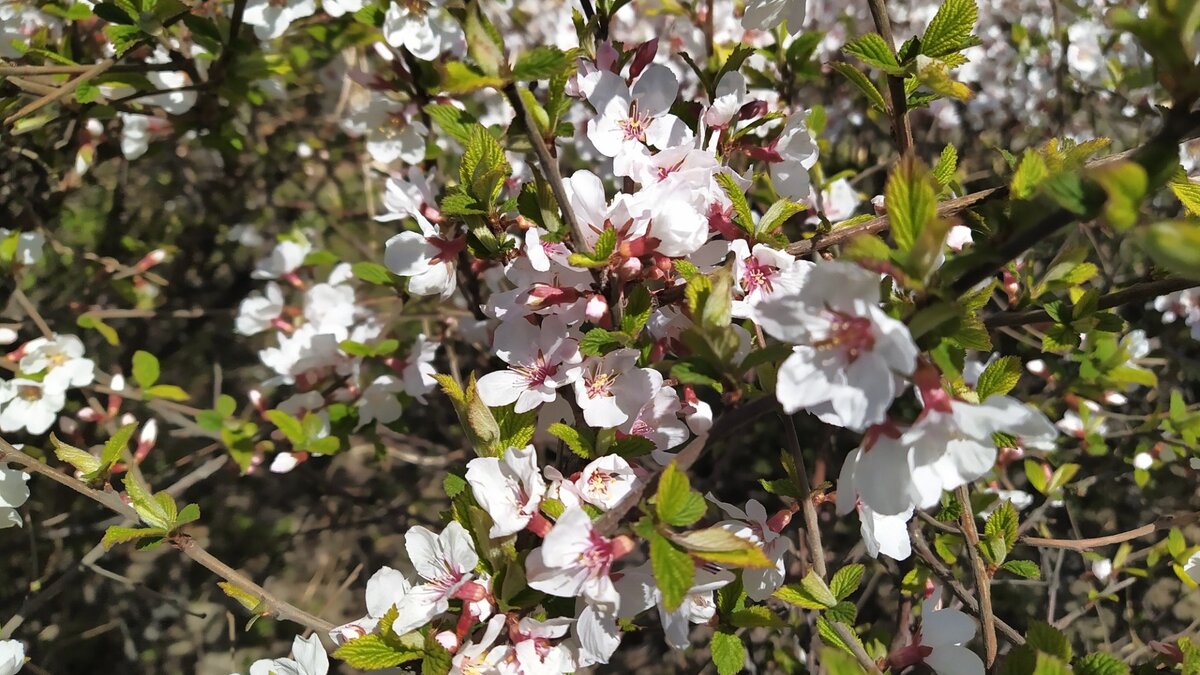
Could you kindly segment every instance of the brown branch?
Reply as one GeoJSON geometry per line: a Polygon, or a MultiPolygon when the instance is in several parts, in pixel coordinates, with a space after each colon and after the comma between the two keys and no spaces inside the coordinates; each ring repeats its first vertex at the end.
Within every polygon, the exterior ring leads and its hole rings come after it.
{"type": "MultiPolygon", "coordinates": [[[[912,548],[935,575],[961,601],[971,614],[978,618],[980,614],[979,603],[976,599],[953,575],[952,571],[932,552],[919,527],[914,527],[911,531],[912,548]]],[[[1013,645],[1023,645],[1025,641],[1022,635],[1012,627],[999,618],[994,618],[996,629],[1013,645]]]]}
{"type": "Polygon", "coordinates": [[[544,178],[549,183],[563,217],[569,227],[573,237],[575,251],[586,251],[587,238],[576,218],[570,203],[556,159],[551,153],[534,117],[522,101],[516,84],[510,84],[503,91],[522,122],[538,160],[544,178]]]}
{"type": "Polygon", "coordinates": [[[793,416],[784,414],[783,419],[788,449],[792,456],[800,484],[798,487],[802,496],[800,503],[805,525],[804,532],[812,561],[812,565],[818,576],[825,580],[827,576],[826,563],[819,525],[818,516],[813,499],[812,489],[798,437],[793,416]]]}
{"type": "MultiPolygon", "coordinates": [[[[901,156],[911,152],[913,145],[911,129],[907,115],[907,96],[903,77],[888,74],[889,111],[894,139],[901,156]]],[[[867,0],[878,33],[887,45],[888,50],[895,56],[894,39],[885,0],[867,0]]]]}
{"type": "MultiPolygon", "coordinates": [[[[245,575],[230,567],[200,546],[188,534],[176,533],[169,538],[170,542],[185,555],[217,575],[260,599],[263,613],[284,620],[295,622],[316,631],[327,632],[333,628],[333,624],[312,615],[274,596],[245,575]]],[[[136,511],[122,500],[121,496],[110,488],[105,490],[96,490],[70,475],[61,472],[15,448],[4,439],[0,437],[0,461],[12,461],[33,472],[46,477],[92,500],[130,520],[139,520],[136,511]]]]}
{"type": "MultiPolygon", "coordinates": [[[[847,242],[857,236],[885,231],[890,225],[889,215],[882,215],[856,225],[844,227],[822,235],[789,244],[786,249],[788,253],[797,256],[826,249],[847,242]]],[[[1003,197],[1008,191],[1007,187],[985,189],[940,203],[937,209],[938,217],[948,218],[992,198],[1003,197]]]]}
{"type": "Polygon", "coordinates": [[[23,107],[5,119],[5,124],[13,125],[19,120],[47,105],[51,104],[71,94],[81,85],[101,75],[116,64],[113,58],[107,58],[89,67],[75,78],[69,81],[51,93],[46,94],[23,107]]]}
{"type": "Polygon", "coordinates": [[[976,526],[975,517],[970,504],[970,497],[967,485],[962,485],[956,489],[956,495],[962,507],[960,526],[966,539],[968,555],[971,563],[977,592],[979,596],[979,616],[981,623],[986,656],[986,665],[990,668],[994,663],[997,655],[996,622],[992,607],[990,587],[991,578],[979,550],[979,536],[976,526]]]}
{"type": "MultiPolygon", "coordinates": [[[[0,65],[0,76],[25,76],[71,74],[81,74],[87,72],[94,65],[74,65],[57,64],[36,66],[24,65],[0,65]]],[[[140,64],[121,64],[113,65],[109,70],[113,72],[152,72],[177,70],[179,66],[169,63],[142,63],[140,64]]]]}
{"type": "MultiPolygon", "coordinates": [[[[813,492],[798,437],[793,416],[784,414],[783,419],[788,448],[793,458],[800,484],[798,487],[802,495],[800,502],[802,514],[805,522],[804,531],[811,560],[812,568],[823,581],[827,579],[827,570],[817,511],[813,499],[813,492]]],[[[876,675],[883,675],[878,666],[866,652],[852,627],[839,621],[830,621],[831,625],[859,663],[867,672],[876,675]]]]}
{"type": "Polygon", "coordinates": [[[1182,527],[1200,520],[1200,512],[1162,516],[1152,523],[1147,524],[1135,529],[1100,537],[1081,539],[1059,539],[1035,537],[1022,537],[1019,542],[1032,546],[1047,548],[1055,548],[1082,551],[1120,543],[1147,536],[1163,530],[1168,530],[1174,527],[1182,527]]]}
{"type": "MultiPolygon", "coordinates": [[[[1200,280],[1175,277],[1163,279],[1135,284],[1123,290],[1107,294],[1098,299],[1098,309],[1103,310],[1150,299],[1173,292],[1200,286],[1200,280]]],[[[984,325],[990,328],[1031,324],[1053,321],[1045,310],[1027,310],[994,313],[984,318],[984,325]]]]}

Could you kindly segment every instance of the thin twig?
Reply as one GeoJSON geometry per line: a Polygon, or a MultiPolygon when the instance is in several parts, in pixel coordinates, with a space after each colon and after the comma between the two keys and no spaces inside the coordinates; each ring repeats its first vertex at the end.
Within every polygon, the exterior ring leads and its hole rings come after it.
{"type": "MultiPolygon", "coordinates": [[[[1098,299],[1098,309],[1104,310],[1153,298],[1173,292],[1200,286],[1200,280],[1171,277],[1163,279],[1139,283],[1122,290],[1107,294],[1098,299]]],[[[1052,317],[1044,310],[1027,310],[1023,311],[1000,312],[984,317],[984,325],[990,328],[1040,323],[1052,321],[1052,317]]]]}
{"type": "Polygon", "coordinates": [[[21,289],[17,288],[12,291],[12,298],[22,309],[31,321],[33,321],[41,333],[48,339],[54,339],[54,333],[33,304],[21,289]]]}
{"type": "MultiPolygon", "coordinates": [[[[912,528],[912,545],[914,550],[922,559],[934,574],[961,601],[971,614],[980,617],[979,604],[975,597],[954,577],[952,572],[930,549],[920,528],[912,528]]],[[[994,618],[997,630],[1002,635],[1013,645],[1023,645],[1025,641],[1022,635],[1012,627],[999,618],[994,618]]]]}
{"type": "Polygon", "coordinates": [[[551,153],[532,114],[523,103],[515,84],[505,87],[505,94],[522,122],[529,138],[545,179],[549,183],[564,219],[570,227],[576,251],[585,251],[587,238],[576,218],[568,197],[563,180],[558,168],[557,161],[551,153]]]}
{"type": "Polygon", "coordinates": [[[813,499],[812,489],[798,437],[793,416],[784,414],[783,419],[787,444],[795,465],[798,478],[800,482],[799,489],[802,496],[800,503],[805,525],[804,532],[812,560],[812,565],[818,576],[825,580],[827,571],[817,512],[813,499]]]}
{"type": "Polygon", "coordinates": [[[956,494],[962,508],[960,519],[960,525],[966,540],[968,552],[979,598],[979,616],[981,623],[986,656],[986,664],[990,668],[995,661],[997,653],[996,622],[992,607],[990,587],[991,578],[979,551],[979,537],[973,511],[970,504],[970,496],[966,484],[956,488],[956,494]]]}
{"type": "Polygon", "coordinates": [[[1161,516],[1154,522],[1131,530],[1100,537],[1080,539],[1058,539],[1035,537],[1022,537],[1019,542],[1029,545],[1045,548],[1054,548],[1083,551],[1128,541],[1150,535],[1156,532],[1184,526],[1200,520],[1200,512],[1161,516]]]}
{"type": "MultiPolygon", "coordinates": [[[[901,155],[909,154],[913,145],[912,133],[907,115],[907,96],[903,77],[888,74],[889,110],[894,139],[901,155]]],[[[894,39],[890,21],[886,6],[886,0],[867,0],[877,32],[883,39],[889,51],[895,56],[894,39]]]]}
{"type": "MultiPolygon", "coordinates": [[[[813,570],[823,580],[827,579],[827,570],[817,511],[813,499],[813,492],[796,430],[793,416],[784,413],[783,418],[788,448],[796,466],[797,478],[800,483],[798,487],[802,496],[800,503],[805,525],[804,530],[813,570]]],[[[869,673],[876,675],[882,674],[875,661],[868,655],[851,627],[839,621],[830,621],[831,625],[862,667],[869,673]]]]}
{"type": "MultiPolygon", "coordinates": [[[[259,599],[262,613],[303,625],[320,632],[327,632],[333,628],[333,624],[300,609],[274,596],[249,578],[218,559],[198,544],[187,534],[177,533],[168,538],[172,545],[188,557],[222,578],[259,599]]],[[[114,491],[93,489],[74,477],[58,471],[46,464],[18,450],[5,440],[0,437],[0,461],[12,461],[31,471],[48,478],[83,495],[120,515],[132,520],[138,520],[137,512],[122,500],[119,494],[114,491]]]]}
{"type": "Polygon", "coordinates": [[[37,99],[23,107],[4,120],[6,124],[13,125],[22,118],[73,93],[79,86],[99,76],[115,65],[115,59],[107,58],[91,66],[77,77],[58,88],[53,93],[49,93],[37,99]]]}

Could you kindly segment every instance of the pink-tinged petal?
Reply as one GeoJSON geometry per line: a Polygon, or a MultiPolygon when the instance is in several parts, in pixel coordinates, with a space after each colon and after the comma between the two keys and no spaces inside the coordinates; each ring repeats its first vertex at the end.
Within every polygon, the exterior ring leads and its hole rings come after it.
{"type": "Polygon", "coordinates": [[[413,566],[420,577],[429,581],[437,580],[445,574],[445,568],[443,564],[444,554],[438,535],[423,526],[417,526],[409,529],[405,535],[406,550],[413,566]]]}
{"type": "Polygon", "coordinates": [[[436,616],[446,611],[449,607],[446,590],[440,587],[429,584],[423,584],[413,588],[409,594],[397,605],[398,616],[393,625],[394,632],[401,635],[419,628],[425,625],[436,616]]]}
{"type": "MultiPolygon", "coordinates": [[[[587,121],[587,136],[598,152],[607,157],[616,157],[621,155],[626,142],[624,129],[619,125],[620,118],[615,119],[607,115],[587,121]]],[[[603,219],[592,224],[603,225],[603,219]]]]}

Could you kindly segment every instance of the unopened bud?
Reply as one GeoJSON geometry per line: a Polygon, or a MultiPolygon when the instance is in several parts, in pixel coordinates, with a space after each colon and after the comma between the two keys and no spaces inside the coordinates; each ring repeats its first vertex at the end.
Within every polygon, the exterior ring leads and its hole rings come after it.
{"type": "Polygon", "coordinates": [[[769,530],[776,533],[781,532],[790,522],[794,513],[793,509],[781,509],[767,520],[766,525],[769,530]]]}
{"type": "Polygon", "coordinates": [[[165,251],[161,249],[155,249],[141,258],[135,266],[135,269],[140,272],[144,272],[164,261],[167,255],[165,251]]]}
{"type": "Polygon", "coordinates": [[[755,119],[764,115],[769,110],[766,101],[756,100],[744,104],[738,111],[737,116],[739,120],[748,120],[755,119]]]}
{"type": "Polygon", "coordinates": [[[650,63],[652,63],[658,49],[658,38],[656,37],[639,45],[631,61],[629,75],[631,79],[636,79],[650,63]]]}
{"type": "Polygon", "coordinates": [[[552,527],[552,523],[539,512],[535,512],[526,527],[530,531],[540,537],[544,538],[549,532],[552,527]]]}
{"type": "Polygon", "coordinates": [[[636,544],[633,539],[626,535],[620,535],[613,539],[611,545],[613,560],[621,558],[636,549],[636,544]]]}
{"type": "Polygon", "coordinates": [[[136,423],[137,421],[136,417],[131,413],[125,413],[120,419],[120,425],[125,426],[136,423]]]}
{"type": "Polygon", "coordinates": [[[598,325],[609,318],[609,306],[607,300],[601,294],[594,294],[588,300],[585,306],[585,315],[589,321],[598,325]]]}
{"type": "Polygon", "coordinates": [[[102,418],[102,414],[91,407],[86,407],[79,410],[76,415],[79,420],[85,422],[96,422],[102,418]]]}
{"type": "Polygon", "coordinates": [[[123,375],[119,373],[112,376],[109,386],[109,389],[116,391],[123,391],[125,388],[125,379],[123,375]]]}

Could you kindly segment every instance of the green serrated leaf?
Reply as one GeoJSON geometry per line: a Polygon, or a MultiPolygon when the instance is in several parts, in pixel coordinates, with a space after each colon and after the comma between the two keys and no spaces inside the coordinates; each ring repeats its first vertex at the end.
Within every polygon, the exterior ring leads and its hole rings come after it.
{"type": "Polygon", "coordinates": [[[920,161],[908,154],[897,166],[888,180],[885,189],[885,203],[887,208],[893,236],[900,250],[906,252],[912,249],[924,229],[937,217],[936,204],[936,193],[930,181],[928,172],[920,161]]]}
{"type": "Polygon", "coordinates": [[[710,650],[713,662],[717,670],[718,675],[734,675],[742,670],[746,659],[746,652],[744,644],[735,634],[719,629],[713,636],[710,646],[710,650]]]}
{"type": "Polygon", "coordinates": [[[861,583],[865,570],[865,565],[856,563],[842,567],[830,578],[829,588],[838,601],[844,600],[855,592],[861,583]]]}
{"type": "Polygon", "coordinates": [[[423,651],[398,648],[386,642],[381,635],[371,634],[350,641],[344,644],[333,653],[334,658],[341,660],[351,667],[363,670],[378,670],[394,667],[406,662],[418,659],[423,655],[423,651]]]}
{"type": "Polygon", "coordinates": [[[593,440],[580,430],[560,422],[556,422],[550,425],[546,431],[563,441],[573,453],[584,459],[594,459],[596,455],[593,440]]]}
{"type": "Polygon", "coordinates": [[[650,558],[655,580],[662,594],[663,607],[669,611],[674,611],[682,603],[693,583],[695,566],[690,555],[657,532],[652,532],[650,538],[650,558]]]}
{"type": "Polygon", "coordinates": [[[904,70],[898,62],[891,46],[878,33],[868,33],[848,42],[842,50],[869,65],[882,70],[890,75],[904,76],[904,70]]]}
{"type": "Polygon", "coordinates": [[[57,438],[55,434],[51,432],[50,439],[56,456],[59,460],[67,463],[83,474],[95,474],[101,466],[101,460],[86,451],[63,442],[57,438]]]}
{"type": "Polygon", "coordinates": [[[974,0],[947,0],[940,7],[921,38],[921,53],[930,57],[941,57],[951,53],[960,51],[977,43],[972,34],[978,15],[978,10],[974,0]]]}
{"type": "Polygon", "coordinates": [[[687,526],[702,517],[706,510],[706,504],[702,496],[690,487],[690,483],[685,473],[679,470],[673,461],[663,472],[660,478],[655,499],[656,514],[661,521],[673,526],[687,526]]]}
{"type": "Polygon", "coordinates": [[[1020,359],[1014,356],[1006,356],[997,359],[988,365],[980,375],[976,387],[980,401],[986,400],[989,396],[1007,394],[1015,387],[1019,380],[1022,370],[1020,359]]]}

